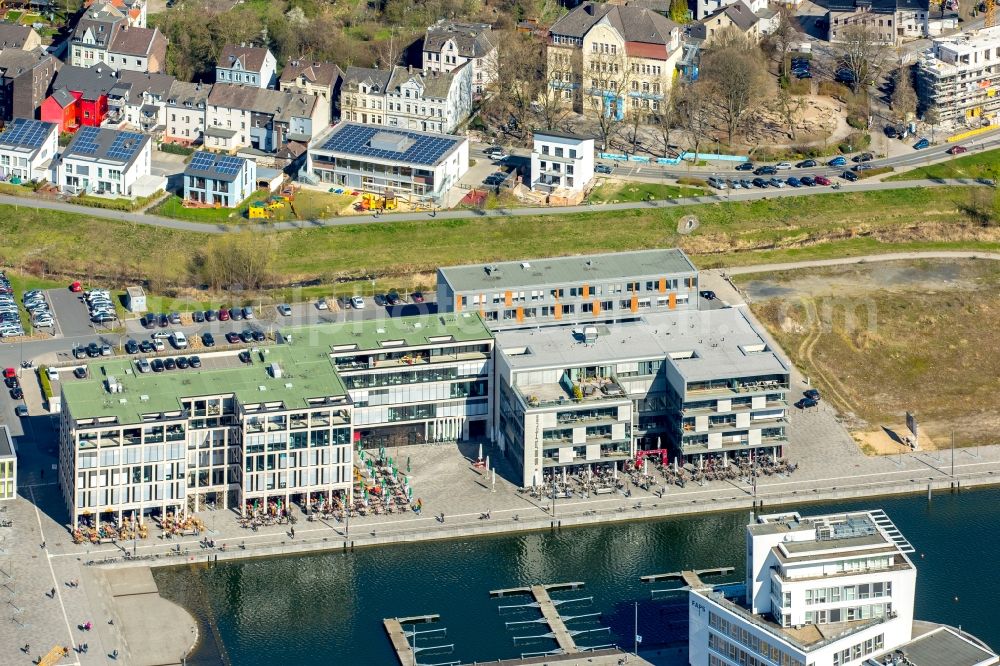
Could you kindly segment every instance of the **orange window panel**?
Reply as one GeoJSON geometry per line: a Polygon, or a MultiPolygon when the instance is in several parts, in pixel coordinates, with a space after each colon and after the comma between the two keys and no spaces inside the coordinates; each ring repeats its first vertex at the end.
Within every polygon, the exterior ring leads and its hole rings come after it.
{"type": "Polygon", "coordinates": [[[588,298],[590,294],[589,285],[585,283],[582,287],[582,297],[584,298],[588,298]]]}
{"type": "Polygon", "coordinates": [[[630,302],[630,308],[631,312],[638,312],[638,295],[632,295],[630,302]]]}
{"type": "Polygon", "coordinates": [[[676,293],[670,293],[668,299],[668,305],[669,309],[675,309],[677,304],[676,299],[676,293]]]}
{"type": "Polygon", "coordinates": [[[598,299],[593,302],[593,314],[596,316],[600,314],[601,310],[601,303],[598,299]]]}
{"type": "Polygon", "coordinates": [[[666,291],[666,278],[660,278],[659,280],[658,289],[660,293],[665,293],[666,291]]]}
{"type": "Polygon", "coordinates": [[[505,291],[504,295],[505,305],[509,307],[510,306],[511,306],[513,301],[512,298],[512,292],[510,291],[505,291]]]}
{"type": "Polygon", "coordinates": [[[516,309],[516,319],[519,323],[524,321],[524,309],[523,307],[519,307],[517,308],[516,309]]]}
{"type": "Polygon", "coordinates": [[[562,305],[561,305],[557,303],[554,307],[554,315],[555,319],[560,320],[562,317],[562,305]]]}
{"type": "Polygon", "coordinates": [[[455,299],[455,311],[457,312],[461,312],[462,310],[462,297],[456,294],[455,299]]]}

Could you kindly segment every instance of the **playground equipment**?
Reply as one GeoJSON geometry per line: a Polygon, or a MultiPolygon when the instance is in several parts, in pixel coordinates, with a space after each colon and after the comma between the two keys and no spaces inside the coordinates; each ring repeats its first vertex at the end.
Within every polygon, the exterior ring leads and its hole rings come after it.
{"type": "Polygon", "coordinates": [[[368,192],[361,194],[361,200],[360,205],[362,210],[395,210],[398,206],[398,202],[395,196],[391,195],[383,196],[368,192]]]}

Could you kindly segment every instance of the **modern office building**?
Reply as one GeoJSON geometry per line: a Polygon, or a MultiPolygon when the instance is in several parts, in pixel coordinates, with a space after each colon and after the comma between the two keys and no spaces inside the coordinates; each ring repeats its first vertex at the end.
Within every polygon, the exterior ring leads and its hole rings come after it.
{"type": "Polygon", "coordinates": [[[466,138],[444,134],[409,131],[342,121],[316,140],[308,150],[307,173],[322,183],[384,195],[404,197],[419,201],[438,201],[469,169],[469,143],[466,138]]]}
{"type": "Polygon", "coordinates": [[[695,666],[729,666],[737,664],[779,664],[791,666],[859,666],[865,659],[891,652],[912,638],[916,569],[907,556],[914,549],[881,510],[804,517],[793,513],[760,516],[746,528],[747,563],[745,583],[692,588],[689,594],[690,665],[695,666]]]}
{"type": "Polygon", "coordinates": [[[764,340],[741,307],[652,313],[617,323],[511,329],[496,332],[496,402],[494,410],[494,439],[522,475],[522,485],[538,485],[546,473],[566,467],[571,473],[586,465],[618,464],[644,450],[665,459],[698,464],[714,459],[729,461],[751,456],[783,457],[787,443],[787,393],[791,367],[764,340]]]}
{"type": "Polygon", "coordinates": [[[642,251],[535,259],[523,261],[476,264],[439,268],[437,279],[437,303],[442,312],[479,312],[492,330],[583,322],[601,322],[633,319],[645,313],[698,307],[698,271],[679,248],[642,251]]]}
{"type": "Polygon", "coordinates": [[[202,151],[198,151],[184,169],[183,176],[183,199],[228,208],[236,207],[256,190],[256,161],[249,159],[202,151]]]}
{"type": "Polygon", "coordinates": [[[343,383],[353,406],[355,438],[364,448],[474,439],[487,439],[491,436],[490,421],[493,337],[476,314],[448,314],[358,321],[333,326],[321,325],[282,331],[285,342],[292,336],[292,344],[323,348],[330,352],[339,378],[343,383]]]}
{"type": "Polygon", "coordinates": [[[940,122],[966,124],[976,127],[1000,122],[996,115],[1000,107],[997,79],[997,59],[1000,52],[1000,26],[935,39],[932,47],[922,55],[917,65],[917,91],[922,111],[933,109],[937,114],[940,122]]]}
{"type": "Polygon", "coordinates": [[[0,177],[5,178],[15,177],[21,180],[50,180],[50,168],[58,150],[58,127],[54,124],[41,121],[17,118],[0,134],[0,177]]]}
{"type": "Polygon", "coordinates": [[[110,520],[199,510],[209,503],[222,508],[245,508],[249,502],[281,498],[284,502],[349,492],[352,476],[351,404],[326,351],[316,347],[281,345],[254,349],[245,363],[232,352],[201,355],[202,367],[155,372],[141,361],[110,359],[89,363],[87,379],[77,379],[68,372],[61,376],[60,481],[73,525],[88,515],[110,520]]]}
{"type": "Polygon", "coordinates": [[[17,461],[16,450],[8,426],[0,423],[0,501],[15,499],[17,495],[17,461]]]}

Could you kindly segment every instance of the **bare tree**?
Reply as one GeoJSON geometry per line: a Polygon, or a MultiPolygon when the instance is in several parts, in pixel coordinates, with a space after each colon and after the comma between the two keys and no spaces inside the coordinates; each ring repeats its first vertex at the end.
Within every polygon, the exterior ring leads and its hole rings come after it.
{"type": "Polygon", "coordinates": [[[877,30],[872,26],[866,23],[855,23],[846,27],[842,33],[843,40],[841,60],[843,67],[849,71],[853,79],[851,85],[853,92],[857,93],[861,88],[872,84],[882,71],[890,50],[888,45],[880,40],[877,30]]]}
{"type": "Polygon", "coordinates": [[[260,288],[267,283],[272,258],[275,253],[275,238],[273,234],[254,232],[247,230],[236,233],[224,234],[211,239],[195,259],[196,265],[206,282],[215,288],[234,290],[252,290],[260,288]]]}
{"type": "Polygon", "coordinates": [[[616,134],[625,117],[627,110],[625,106],[632,79],[632,74],[624,50],[614,53],[594,53],[588,58],[589,70],[584,72],[583,87],[587,105],[594,113],[598,122],[605,150],[610,148],[616,134]]]}
{"type": "Polygon", "coordinates": [[[788,129],[788,136],[793,142],[796,138],[796,129],[800,114],[804,106],[804,100],[802,95],[793,93],[786,87],[779,86],[775,103],[775,108],[781,115],[788,129]]]}
{"type": "Polygon", "coordinates": [[[671,94],[665,95],[663,99],[660,103],[659,109],[655,111],[652,117],[652,124],[659,135],[662,144],[663,156],[669,156],[671,142],[670,144],[671,135],[676,119],[676,111],[674,103],[675,98],[671,90],[671,94]]]}
{"type": "Polygon", "coordinates": [[[917,110],[917,97],[912,84],[910,67],[900,66],[896,71],[894,77],[894,85],[890,101],[892,110],[900,122],[905,122],[915,115],[917,110]]]}
{"type": "Polygon", "coordinates": [[[741,39],[726,35],[724,30],[723,38],[715,43],[702,60],[701,76],[709,86],[716,115],[727,130],[728,142],[732,144],[735,136],[741,132],[747,119],[763,102],[766,83],[765,69],[761,51],[754,45],[748,44],[745,36],[741,39]]]}
{"type": "Polygon", "coordinates": [[[802,36],[798,22],[793,13],[786,5],[778,5],[778,23],[775,31],[767,38],[774,46],[774,52],[779,58],[779,74],[785,74],[786,61],[793,44],[800,40],[802,36]]]}
{"type": "Polygon", "coordinates": [[[711,133],[713,129],[711,96],[708,84],[702,80],[697,82],[686,82],[680,85],[674,95],[675,104],[677,112],[676,116],[680,126],[686,133],[691,148],[696,156],[700,151],[700,147],[705,140],[712,140],[711,133]]]}
{"type": "Polygon", "coordinates": [[[934,135],[936,126],[940,123],[940,114],[936,108],[932,107],[925,110],[923,115],[923,119],[931,128],[931,140],[934,141],[934,135]]]}
{"type": "Polygon", "coordinates": [[[542,49],[536,40],[513,31],[506,31],[498,35],[496,57],[487,61],[487,76],[489,83],[485,88],[481,102],[483,112],[505,126],[511,118],[519,129],[530,125],[529,119],[533,103],[548,96],[543,86],[545,68],[540,63],[544,62],[542,49]]]}
{"type": "Polygon", "coordinates": [[[568,116],[572,109],[572,96],[576,94],[570,85],[574,75],[570,69],[564,70],[548,69],[542,78],[538,98],[534,105],[541,125],[548,130],[556,129],[568,116]],[[569,98],[565,97],[568,91],[569,98]]]}

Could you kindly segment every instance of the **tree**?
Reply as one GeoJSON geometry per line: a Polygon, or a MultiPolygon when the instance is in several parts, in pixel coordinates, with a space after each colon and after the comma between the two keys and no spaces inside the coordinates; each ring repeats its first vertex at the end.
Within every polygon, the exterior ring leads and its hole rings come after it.
{"type": "Polygon", "coordinates": [[[196,266],[205,281],[214,288],[232,290],[249,290],[258,289],[265,285],[270,278],[269,271],[276,244],[273,234],[257,233],[248,230],[235,233],[230,233],[212,238],[201,253],[196,258],[196,266]]]}
{"type": "Polygon", "coordinates": [[[931,135],[931,139],[933,143],[936,125],[940,123],[940,115],[936,108],[931,107],[925,110],[923,117],[924,122],[930,125],[932,134],[931,135]]]}
{"type": "Polygon", "coordinates": [[[691,148],[697,157],[700,152],[700,146],[705,139],[711,140],[711,133],[713,129],[712,118],[712,110],[709,85],[703,81],[681,83],[674,94],[676,114],[680,127],[685,131],[691,148]]]}
{"type": "Polygon", "coordinates": [[[669,156],[671,135],[676,119],[676,111],[674,103],[674,95],[672,90],[669,95],[664,95],[663,99],[660,103],[659,109],[655,111],[652,117],[652,124],[661,139],[663,156],[669,156]]]}
{"type": "MultiPolygon", "coordinates": [[[[531,37],[511,30],[498,32],[496,56],[486,61],[486,77],[489,82],[484,89],[480,105],[483,113],[499,124],[506,125],[512,118],[517,128],[528,127],[533,104],[541,110],[550,109],[546,122],[557,122],[561,107],[561,100],[551,100],[549,92],[545,86],[545,53],[542,45],[531,37]]],[[[553,129],[554,125],[545,128],[553,129]]]]}
{"type": "Polygon", "coordinates": [[[890,100],[892,110],[900,122],[905,122],[915,115],[917,110],[917,97],[912,84],[910,67],[900,66],[895,72],[893,89],[890,100]]]}
{"type": "Polygon", "coordinates": [[[589,71],[585,72],[583,86],[587,105],[596,116],[605,150],[609,149],[619,128],[627,113],[626,102],[629,98],[628,93],[632,80],[632,73],[624,49],[620,48],[614,52],[590,54],[587,60],[589,64],[589,71]]]}
{"type": "Polygon", "coordinates": [[[778,6],[778,24],[775,30],[769,37],[769,41],[774,45],[775,51],[779,59],[779,72],[784,75],[788,55],[794,43],[800,40],[801,34],[799,25],[792,11],[784,4],[778,6]]]}
{"type": "Polygon", "coordinates": [[[804,105],[804,101],[801,95],[792,93],[786,86],[779,86],[776,102],[776,108],[784,120],[788,129],[788,136],[793,142],[796,138],[796,128],[800,113],[804,105]]]}
{"type": "Polygon", "coordinates": [[[843,42],[841,60],[845,69],[849,71],[853,79],[851,83],[852,91],[856,93],[864,86],[871,85],[880,74],[884,66],[889,49],[887,45],[879,39],[878,32],[870,25],[862,23],[856,23],[848,26],[842,31],[843,42]]]}
{"type": "Polygon", "coordinates": [[[686,0],[672,0],[669,7],[669,18],[679,24],[687,23],[689,19],[689,12],[688,5],[686,0]]]}
{"type": "Polygon", "coordinates": [[[741,132],[747,119],[762,104],[766,82],[764,62],[760,50],[742,35],[736,36],[725,30],[702,59],[701,76],[710,88],[712,103],[717,117],[727,130],[728,142],[732,144],[735,136],[741,132]]]}

